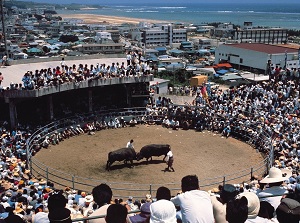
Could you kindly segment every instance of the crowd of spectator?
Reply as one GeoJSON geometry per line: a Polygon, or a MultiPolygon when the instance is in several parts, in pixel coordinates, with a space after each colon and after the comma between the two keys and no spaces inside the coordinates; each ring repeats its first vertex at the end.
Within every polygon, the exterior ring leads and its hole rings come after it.
{"type": "Polygon", "coordinates": [[[200,88],[195,90],[195,102],[193,106],[183,105],[175,105],[171,99],[164,97],[150,98],[144,112],[128,120],[121,116],[107,117],[80,125],[76,124],[44,136],[37,136],[34,142],[34,153],[43,147],[57,144],[61,141],[80,134],[93,134],[97,131],[109,128],[119,128],[141,124],[158,124],[168,128],[202,131],[207,130],[217,132],[227,137],[232,136],[251,143],[257,150],[268,153],[272,144],[274,152],[274,165],[264,179],[254,176],[249,183],[230,185],[223,185],[206,192],[199,190],[199,182],[196,176],[189,175],[182,179],[182,191],[172,197],[167,188],[160,189],[153,200],[149,194],[141,202],[130,197],[125,201],[113,200],[111,190],[108,185],[102,184],[94,188],[91,194],[66,188],[65,190],[57,190],[52,183],[45,180],[32,177],[27,164],[26,142],[33,132],[33,128],[19,125],[16,130],[8,130],[8,123],[4,123],[1,129],[1,190],[0,217],[6,222],[70,222],[71,218],[92,216],[96,216],[108,213],[106,218],[91,220],[89,222],[164,222],[287,222],[291,223],[300,221],[300,186],[299,163],[300,149],[299,144],[300,127],[299,118],[299,87],[298,83],[288,79],[279,81],[273,80],[257,84],[247,85],[225,90],[200,88]],[[133,214],[127,215],[127,211],[142,210],[138,215],[133,214]],[[125,217],[124,221],[116,220],[121,216],[125,217]]]}
{"type": "MultiPolygon", "coordinates": [[[[77,64],[68,65],[69,61],[65,61],[63,57],[60,64],[54,68],[48,68],[32,71],[26,71],[22,79],[22,83],[12,83],[4,90],[30,90],[43,88],[51,86],[56,86],[65,83],[78,83],[82,81],[88,80],[101,79],[122,78],[127,77],[137,77],[149,75],[153,72],[154,67],[147,61],[136,51],[131,51],[133,52],[128,52],[126,59],[128,63],[122,62],[114,62],[110,64],[81,64],[75,65],[77,64]]],[[[0,81],[1,90],[3,88],[0,81]]]]}

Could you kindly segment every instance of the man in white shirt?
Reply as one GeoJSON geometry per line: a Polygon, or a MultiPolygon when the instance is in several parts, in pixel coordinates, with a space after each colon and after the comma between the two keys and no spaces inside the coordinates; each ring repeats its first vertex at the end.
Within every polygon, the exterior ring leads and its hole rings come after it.
{"type": "Polygon", "coordinates": [[[171,150],[170,148],[170,150],[167,154],[166,161],[168,166],[167,167],[164,171],[164,172],[169,171],[170,171],[170,168],[174,173],[175,171],[173,167],[173,165],[174,159],[173,154],[171,150]]]}
{"type": "Polygon", "coordinates": [[[133,144],[134,140],[132,139],[127,143],[126,148],[134,149],[134,145],[133,144]]]}
{"type": "Polygon", "coordinates": [[[274,208],[274,210],[276,210],[280,203],[283,195],[289,192],[288,191],[288,190],[282,186],[283,182],[284,181],[288,179],[291,175],[291,171],[283,171],[275,167],[271,167],[269,171],[269,175],[268,175],[263,179],[259,182],[264,184],[268,184],[268,188],[266,188],[257,194],[258,198],[259,197],[260,201],[266,201],[270,203],[274,208]]]}
{"type": "MultiPolygon", "coordinates": [[[[92,193],[94,200],[98,206],[98,209],[93,212],[89,217],[92,217],[101,215],[105,215],[109,206],[112,198],[112,191],[110,187],[108,185],[104,184],[100,184],[100,185],[93,188],[92,193]]],[[[97,219],[92,219],[87,222],[89,223],[106,223],[105,218],[95,218],[97,219]]]]}
{"type": "Polygon", "coordinates": [[[191,222],[206,223],[214,223],[213,209],[209,194],[206,192],[200,190],[198,177],[195,175],[189,175],[182,178],[181,183],[181,188],[183,193],[178,195],[171,199],[175,206],[180,206],[182,217],[182,222],[185,223],[191,222]]]}

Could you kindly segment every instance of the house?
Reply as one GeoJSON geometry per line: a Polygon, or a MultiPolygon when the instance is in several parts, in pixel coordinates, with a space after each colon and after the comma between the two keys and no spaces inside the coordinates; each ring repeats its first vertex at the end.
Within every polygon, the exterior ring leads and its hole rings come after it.
{"type": "Polygon", "coordinates": [[[193,43],[188,41],[183,41],[185,42],[181,42],[180,45],[179,49],[184,51],[188,51],[193,50],[193,43]]]}
{"type": "Polygon", "coordinates": [[[244,69],[248,70],[257,69],[258,71],[265,72],[267,65],[268,60],[271,60],[272,64],[272,67],[279,66],[283,68],[286,64],[288,69],[289,68],[299,67],[298,54],[298,49],[291,48],[280,45],[274,45],[259,43],[241,43],[239,44],[223,44],[216,48],[215,58],[215,62],[220,62],[225,61],[229,63],[239,70],[244,69]]]}

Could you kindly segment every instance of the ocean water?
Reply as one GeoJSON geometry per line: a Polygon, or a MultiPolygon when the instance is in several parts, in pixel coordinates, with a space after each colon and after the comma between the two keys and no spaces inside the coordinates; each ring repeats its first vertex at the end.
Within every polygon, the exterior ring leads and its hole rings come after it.
{"type": "MultiPolygon", "coordinates": [[[[237,25],[242,25],[246,21],[252,21],[254,26],[280,27],[284,28],[300,30],[300,1],[299,4],[264,4],[266,3],[259,4],[227,3],[218,4],[214,3],[200,3],[196,4],[194,3],[178,4],[164,3],[153,5],[140,4],[136,3],[132,4],[105,5],[103,8],[95,10],[83,10],[79,13],[106,15],[138,18],[160,20],[174,22],[180,22],[198,24],[203,24],[213,22],[230,22],[237,25]]],[[[75,14],[79,11],[62,10],[58,10],[58,13],[65,14],[75,14]]]]}

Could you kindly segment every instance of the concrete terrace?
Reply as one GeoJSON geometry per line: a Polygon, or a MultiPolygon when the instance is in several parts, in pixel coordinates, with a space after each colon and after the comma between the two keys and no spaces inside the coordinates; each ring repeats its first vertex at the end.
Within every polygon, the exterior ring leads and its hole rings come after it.
{"type": "MultiPolygon", "coordinates": [[[[32,71],[33,73],[37,70],[50,68],[54,68],[60,65],[61,58],[44,58],[39,60],[35,59],[31,60],[31,59],[28,60],[12,61],[12,66],[0,67],[0,71],[3,75],[4,79],[2,83],[3,88],[7,87],[12,83],[22,83],[22,79],[24,75],[27,71],[32,71]]],[[[121,62],[126,62],[125,54],[123,57],[119,57],[116,54],[115,57],[103,57],[99,58],[81,57],[65,57],[66,65],[71,66],[75,63],[77,67],[80,64],[87,64],[88,66],[92,64],[95,65],[98,63],[101,64],[111,65],[111,63],[116,62],[123,63],[121,62]]]]}

